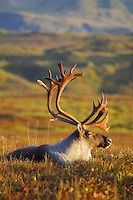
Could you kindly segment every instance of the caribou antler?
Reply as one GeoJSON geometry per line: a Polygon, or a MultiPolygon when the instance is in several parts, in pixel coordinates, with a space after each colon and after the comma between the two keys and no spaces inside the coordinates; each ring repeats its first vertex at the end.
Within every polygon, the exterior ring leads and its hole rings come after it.
{"type": "Polygon", "coordinates": [[[60,98],[61,94],[62,93],[64,88],[67,84],[70,81],[78,76],[81,76],[85,74],[74,74],[72,73],[74,68],[77,66],[75,65],[70,69],[70,73],[67,77],[65,74],[66,72],[63,71],[63,67],[62,63],[57,64],[59,65],[62,77],[62,79],[58,79],[58,76],[56,81],[52,77],[51,71],[49,71],[49,77],[45,77],[45,79],[50,80],[50,87],[47,87],[41,80],[37,80],[37,82],[45,88],[48,92],[48,102],[47,100],[48,109],[51,114],[54,118],[59,120],[62,121],[75,125],[82,123],[75,118],[61,109],[59,103],[60,98]],[[58,92],[56,100],[56,107],[59,113],[56,114],[52,109],[51,103],[54,92],[57,90],[58,87],[58,92]],[[58,115],[60,114],[66,117],[68,117],[67,118],[65,118],[58,115]],[[69,118],[70,119],[66,119],[68,118],[69,118]]]}
{"type": "Polygon", "coordinates": [[[106,124],[108,121],[108,112],[107,112],[104,118],[103,117],[103,121],[102,119],[101,121],[96,123],[94,122],[95,120],[90,123],[85,125],[87,127],[98,127],[102,129],[107,132],[108,132],[108,131],[110,127],[111,126],[107,126],[106,124]]]}
{"type": "Polygon", "coordinates": [[[107,99],[104,98],[104,94],[102,92],[102,97],[100,102],[98,99],[98,106],[95,105],[95,102],[93,102],[93,110],[89,116],[81,122],[77,119],[63,110],[60,106],[60,103],[59,105],[61,95],[66,85],[72,80],[79,76],[83,76],[84,74],[85,73],[79,74],[74,74],[73,71],[75,69],[76,65],[75,65],[71,68],[68,76],[66,76],[66,71],[63,70],[63,67],[62,62],[57,65],[59,66],[62,78],[60,78],[56,77],[56,80],[52,78],[52,75],[50,70],[49,73],[49,77],[44,78],[50,81],[50,87],[47,87],[41,80],[37,80],[37,82],[45,88],[48,92],[48,102],[47,100],[48,109],[52,116],[56,119],[72,124],[78,126],[76,125],[81,125],[81,127],[85,130],[89,127],[98,127],[102,129],[107,132],[110,127],[106,125],[106,124],[108,120],[108,113],[106,113],[105,117],[99,122],[97,122],[101,117],[107,110],[107,103],[108,105],[107,99]],[[56,100],[56,107],[58,111],[57,115],[52,109],[51,103],[54,92],[58,89],[56,100]],[[97,115],[93,121],[87,124],[85,124],[86,122],[92,118],[96,113],[97,115]],[[65,117],[58,116],[61,115],[65,117]]]}
{"type": "Polygon", "coordinates": [[[106,126],[106,124],[108,121],[108,112],[102,121],[98,122],[97,122],[101,117],[107,110],[108,109],[107,106],[108,102],[107,101],[107,97],[105,100],[104,95],[102,92],[102,94],[101,103],[98,98],[98,106],[96,106],[94,100],[93,103],[93,110],[89,116],[84,120],[82,122],[83,125],[84,123],[86,127],[98,127],[102,129],[107,132],[108,132],[108,131],[110,127],[108,126],[106,126]],[[98,112],[98,114],[95,119],[91,122],[87,124],[86,125],[85,123],[89,120],[96,114],[97,114],[98,112]]]}
{"type": "Polygon", "coordinates": [[[81,73],[83,74],[73,74],[73,71],[76,66],[75,64],[70,70],[70,72],[68,76],[65,75],[66,71],[64,73],[62,62],[58,64],[59,66],[62,77],[62,79],[56,80],[52,79],[54,78],[48,77],[50,78],[45,78],[45,79],[49,80],[54,83],[54,84],[58,86],[58,91],[56,101],[56,107],[59,113],[58,114],[62,115],[68,118],[73,121],[75,125],[80,124],[82,123],[74,117],[63,110],[61,108],[59,104],[60,98],[63,91],[65,87],[68,83],[69,82],[79,76],[83,76],[85,74],[81,73]]]}
{"type": "MultiPolygon", "coordinates": [[[[47,90],[48,94],[48,98],[47,103],[48,109],[51,114],[54,118],[55,119],[66,122],[71,124],[76,125],[73,121],[62,117],[55,113],[52,109],[51,103],[54,92],[58,89],[58,86],[56,85],[51,81],[50,82],[50,87],[47,87],[41,80],[37,80],[37,82],[47,90]]],[[[50,69],[49,72],[49,78],[52,78],[52,75],[50,69]]]]}

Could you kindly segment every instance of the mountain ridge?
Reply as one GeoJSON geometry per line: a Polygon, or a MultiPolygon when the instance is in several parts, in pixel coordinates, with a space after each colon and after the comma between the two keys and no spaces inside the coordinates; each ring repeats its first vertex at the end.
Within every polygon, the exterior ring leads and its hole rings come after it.
{"type": "Polygon", "coordinates": [[[96,32],[119,33],[129,33],[133,32],[133,1],[129,0],[94,0],[93,2],[89,0],[67,0],[69,1],[63,0],[56,0],[58,1],[50,0],[49,1],[43,0],[37,0],[39,1],[31,0],[22,0],[24,1],[16,0],[2,0],[0,8],[0,29],[3,29],[13,31],[39,31],[49,33],[55,33],[78,32],[96,32]]]}

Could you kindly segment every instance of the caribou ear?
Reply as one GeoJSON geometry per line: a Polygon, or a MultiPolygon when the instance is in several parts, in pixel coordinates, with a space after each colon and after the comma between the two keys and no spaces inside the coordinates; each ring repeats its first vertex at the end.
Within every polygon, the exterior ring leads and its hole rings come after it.
{"type": "Polygon", "coordinates": [[[82,137],[83,136],[85,131],[83,129],[80,123],[79,125],[78,123],[77,128],[79,133],[79,137],[82,137]]]}

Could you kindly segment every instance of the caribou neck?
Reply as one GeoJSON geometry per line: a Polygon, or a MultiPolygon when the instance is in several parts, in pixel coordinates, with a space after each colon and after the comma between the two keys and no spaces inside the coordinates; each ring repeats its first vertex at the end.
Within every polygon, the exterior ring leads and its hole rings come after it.
{"type": "Polygon", "coordinates": [[[78,130],[75,130],[72,134],[63,140],[57,143],[49,145],[49,155],[53,157],[55,161],[58,160],[58,162],[62,161],[63,159],[64,163],[70,164],[74,161],[82,160],[86,160],[87,162],[91,156],[91,149],[88,144],[87,139],[86,141],[85,137],[79,137],[79,133],[78,130]]]}

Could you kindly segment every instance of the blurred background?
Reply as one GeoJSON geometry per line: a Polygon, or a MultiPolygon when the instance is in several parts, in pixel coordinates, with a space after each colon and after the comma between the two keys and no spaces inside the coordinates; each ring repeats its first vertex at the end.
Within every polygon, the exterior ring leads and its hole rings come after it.
{"type": "Polygon", "coordinates": [[[1,144],[9,144],[10,149],[31,144],[43,144],[47,142],[51,143],[56,142],[67,136],[75,130],[75,128],[65,123],[56,121],[52,122],[48,121],[51,117],[47,109],[47,91],[36,83],[37,79],[45,80],[43,78],[47,76],[49,68],[53,75],[59,74],[58,62],[62,61],[65,69],[68,69],[77,63],[76,73],[85,73],[85,75],[69,83],[62,96],[61,103],[61,107],[69,113],[75,116],[77,119],[82,120],[88,116],[92,110],[92,104],[93,98],[97,103],[97,97],[101,98],[101,91],[108,97],[109,119],[108,125],[112,126],[107,134],[98,129],[94,129],[94,131],[105,135],[109,135],[113,140],[113,147],[125,148],[132,147],[133,133],[133,41],[133,0],[76,0],[22,0],[0,0],[0,130],[1,144]]]}

